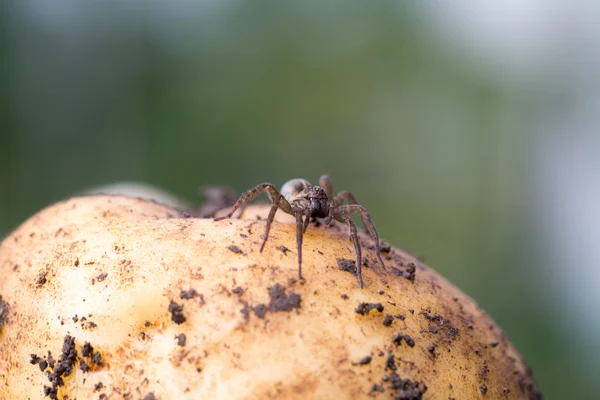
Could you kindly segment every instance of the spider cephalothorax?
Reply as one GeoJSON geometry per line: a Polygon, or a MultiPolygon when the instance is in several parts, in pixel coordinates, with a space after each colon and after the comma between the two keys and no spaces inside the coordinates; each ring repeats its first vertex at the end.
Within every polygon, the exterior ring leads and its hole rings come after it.
{"type": "Polygon", "coordinates": [[[333,197],[331,180],[325,175],[320,178],[320,186],[313,186],[305,179],[293,179],[285,183],[280,192],[270,183],[260,184],[241,195],[227,215],[214,219],[217,221],[231,217],[235,211],[261,193],[266,191],[273,202],[266,224],[265,236],[260,251],[262,252],[268,237],[270,228],[277,209],[281,209],[285,212],[296,217],[299,278],[302,279],[302,244],[303,234],[306,230],[311,219],[325,218],[325,223],[330,223],[332,219],[348,224],[350,228],[350,237],[354,245],[356,256],[357,278],[362,289],[363,283],[361,270],[362,264],[361,246],[358,237],[356,225],[350,216],[351,214],[360,213],[364,227],[373,239],[375,244],[376,255],[381,265],[385,267],[380,255],[380,245],[377,231],[366,209],[359,204],[350,192],[341,192],[333,197]],[[349,204],[342,204],[346,199],[349,204]]]}

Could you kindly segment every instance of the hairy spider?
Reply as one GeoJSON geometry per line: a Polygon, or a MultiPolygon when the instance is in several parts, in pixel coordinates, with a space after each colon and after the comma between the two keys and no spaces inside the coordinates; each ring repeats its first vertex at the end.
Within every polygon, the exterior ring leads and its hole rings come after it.
{"type": "Polygon", "coordinates": [[[345,191],[339,193],[333,198],[332,185],[330,178],[324,174],[320,179],[320,186],[314,186],[304,179],[293,179],[285,183],[279,192],[271,183],[262,183],[242,194],[227,215],[214,219],[218,221],[231,217],[237,209],[249,202],[260,194],[266,191],[273,203],[266,222],[266,230],[260,253],[264,249],[274,217],[278,209],[296,217],[296,232],[299,278],[302,279],[302,248],[303,234],[306,230],[311,219],[325,218],[325,223],[329,224],[332,219],[348,224],[350,228],[350,237],[353,243],[356,255],[357,276],[360,287],[363,288],[361,247],[358,237],[356,225],[352,219],[351,214],[360,213],[364,227],[374,241],[377,258],[381,266],[386,268],[380,254],[380,246],[378,234],[367,210],[358,203],[352,193],[345,191]],[[347,200],[349,204],[341,204],[347,200]]]}

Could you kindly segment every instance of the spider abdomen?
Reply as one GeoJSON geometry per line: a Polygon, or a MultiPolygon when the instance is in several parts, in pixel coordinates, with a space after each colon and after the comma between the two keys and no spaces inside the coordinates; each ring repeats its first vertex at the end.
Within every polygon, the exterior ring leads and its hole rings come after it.
{"type": "Polygon", "coordinates": [[[304,190],[312,186],[306,179],[297,178],[288,181],[283,185],[280,192],[283,197],[290,203],[304,190]]]}

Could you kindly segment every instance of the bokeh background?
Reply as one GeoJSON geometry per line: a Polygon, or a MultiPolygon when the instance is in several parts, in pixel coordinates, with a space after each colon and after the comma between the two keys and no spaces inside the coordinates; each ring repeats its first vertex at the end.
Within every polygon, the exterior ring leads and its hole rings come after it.
{"type": "Polygon", "coordinates": [[[29,216],[51,203],[99,186],[117,182],[145,182],[167,190],[190,204],[199,204],[198,186],[229,184],[239,192],[266,180],[278,185],[295,176],[317,181],[321,173],[329,173],[337,190],[351,190],[370,211],[383,239],[418,254],[477,301],[504,328],[532,368],[546,399],[596,399],[600,390],[600,72],[599,6],[558,1],[436,2],[279,2],[130,0],[86,2],[74,0],[3,1],[0,18],[0,238],[29,216]]]}

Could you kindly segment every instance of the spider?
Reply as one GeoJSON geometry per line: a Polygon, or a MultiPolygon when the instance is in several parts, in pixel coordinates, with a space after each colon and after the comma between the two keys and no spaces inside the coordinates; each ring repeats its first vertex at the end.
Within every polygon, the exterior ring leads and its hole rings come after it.
{"type": "Polygon", "coordinates": [[[331,179],[326,175],[320,177],[320,186],[314,186],[304,179],[293,179],[285,183],[279,192],[271,183],[263,183],[258,185],[241,195],[228,214],[213,220],[218,221],[231,217],[237,209],[249,202],[263,192],[267,192],[273,203],[266,222],[266,228],[263,242],[259,251],[262,252],[267,241],[271,225],[278,209],[294,216],[296,220],[296,233],[298,264],[298,276],[302,281],[302,247],[303,235],[307,228],[311,219],[324,218],[327,226],[333,219],[348,224],[350,228],[350,235],[356,254],[356,273],[360,288],[363,288],[361,264],[362,264],[361,247],[358,237],[356,225],[350,215],[360,213],[364,227],[374,241],[377,258],[382,267],[386,268],[380,254],[380,246],[378,234],[367,210],[358,203],[352,193],[345,191],[339,193],[333,198],[331,179]],[[350,204],[342,205],[345,200],[350,204]]]}

